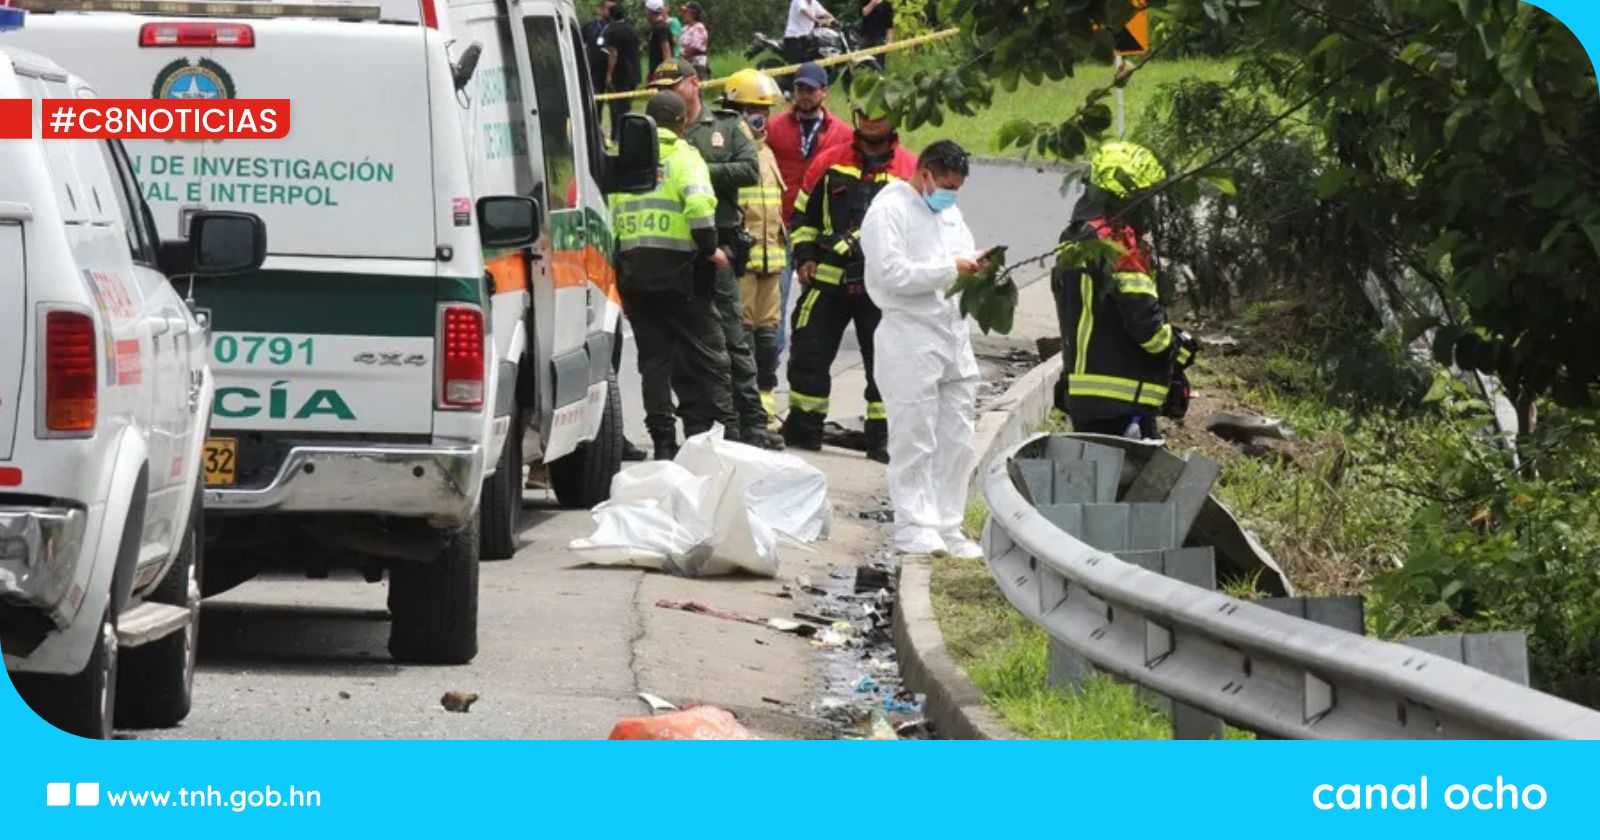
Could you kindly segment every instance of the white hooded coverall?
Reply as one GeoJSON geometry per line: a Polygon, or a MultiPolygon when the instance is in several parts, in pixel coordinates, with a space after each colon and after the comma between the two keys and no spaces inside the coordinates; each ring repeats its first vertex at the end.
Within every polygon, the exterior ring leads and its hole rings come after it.
{"type": "Polygon", "coordinates": [[[860,239],[865,258],[865,289],[884,314],[876,332],[875,374],[888,414],[888,480],[896,527],[891,547],[899,553],[918,554],[945,551],[970,555],[975,547],[960,534],[974,455],[975,397],[979,374],[966,318],[960,312],[958,299],[944,296],[957,279],[956,258],[976,259],[974,238],[957,207],[935,215],[919,192],[907,182],[898,181],[883,188],[865,216],[860,239]]]}

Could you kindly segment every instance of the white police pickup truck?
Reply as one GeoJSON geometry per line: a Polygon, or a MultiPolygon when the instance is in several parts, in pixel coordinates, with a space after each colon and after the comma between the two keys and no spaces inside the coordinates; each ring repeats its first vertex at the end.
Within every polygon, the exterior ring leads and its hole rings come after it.
{"type": "Polygon", "coordinates": [[[618,156],[605,151],[582,61],[572,0],[371,0],[365,3],[243,3],[190,0],[10,0],[31,10],[21,44],[72,66],[112,96],[169,98],[288,98],[293,124],[286,139],[207,142],[130,141],[127,148],[160,230],[177,237],[194,211],[221,209],[259,213],[272,231],[272,247],[259,272],[195,286],[194,297],[212,319],[211,365],[217,378],[212,431],[205,445],[207,534],[212,552],[207,595],[275,566],[319,577],[352,566],[374,584],[388,578],[392,655],[405,662],[460,664],[477,655],[479,559],[505,559],[516,553],[525,463],[543,461],[560,500],[587,507],[605,498],[619,462],[622,434],[614,377],[620,314],[605,191],[653,189],[656,170],[654,127],[641,115],[627,121],[618,156]]]}
{"type": "MultiPolygon", "coordinates": [[[[199,610],[201,461],[213,390],[206,362],[207,332],[184,301],[185,278],[163,268],[222,273],[255,269],[266,251],[261,220],[248,214],[208,213],[193,217],[190,242],[160,243],[122,147],[114,141],[0,140],[0,651],[20,695],[43,717],[64,730],[87,737],[109,738],[114,725],[170,727],[186,716],[190,707],[199,610]]],[[[0,98],[79,98],[92,95],[85,83],[44,58],[7,48],[0,32],[0,98]]]]}

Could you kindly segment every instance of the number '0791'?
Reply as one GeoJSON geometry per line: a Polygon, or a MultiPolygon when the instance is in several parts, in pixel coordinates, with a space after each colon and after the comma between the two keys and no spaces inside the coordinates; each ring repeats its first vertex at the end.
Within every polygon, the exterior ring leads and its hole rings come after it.
{"type": "Polygon", "coordinates": [[[310,367],[314,362],[314,339],[306,338],[297,342],[283,336],[245,335],[222,335],[214,339],[212,352],[215,363],[222,365],[257,365],[281,367],[299,363],[310,367]]]}

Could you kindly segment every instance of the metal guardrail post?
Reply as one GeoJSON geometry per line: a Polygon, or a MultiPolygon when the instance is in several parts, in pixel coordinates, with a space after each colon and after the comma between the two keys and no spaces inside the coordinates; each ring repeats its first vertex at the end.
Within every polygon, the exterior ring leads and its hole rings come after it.
{"type": "MultiPolygon", "coordinates": [[[[1509,674],[1518,671],[1515,642],[1456,636],[1457,641],[1431,639],[1410,647],[1363,637],[1156,573],[1089,545],[1051,522],[1051,517],[1100,517],[1098,491],[1104,478],[1095,467],[1096,500],[1062,501],[1056,489],[1086,486],[1075,471],[1023,463],[1050,460],[1084,443],[1073,436],[1037,437],[1014,448],[992,463],[981,484],[992,514],[984,537],[986,559],[999,589],[1020,612],[1045,629],[1060,652],[1068,652],[1114,675],[1238,726],[1271,736],[1298,738],[1600,738],[1600,712],[1531,689],[1469,665],[1480,663],[1509,674]],[[1446,645],[1459,647],[1460,662],[1424,651],[1446,645]]],[[[1193,533],[1219,548],[1215,560],[1220,569],[1227,551],[1229,571],[1276,568],[1221,507],[1208,500],[1193,533]]],[[[1136,451],[1145,462],[1178,457],[1164,452],[1136,451]]]]}

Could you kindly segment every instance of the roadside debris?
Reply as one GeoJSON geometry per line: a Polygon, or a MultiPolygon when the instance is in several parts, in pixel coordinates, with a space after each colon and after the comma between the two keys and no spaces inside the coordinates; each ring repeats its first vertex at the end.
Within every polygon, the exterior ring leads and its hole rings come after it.
{"type": "Polygon", "coordinates": [[[770,628],[784,633],[788,633],[804,637],[811,637],[816,635],[818,629],[813,625],[782,618],[767,619],[766,625],[770,628]]]}
{"type": "Polygon", "coordinates": [[[1206,430],[1224,439],[1237,443],[1248,443],[1259,437],[1288,441],[1296,440],[1295,435],[1279,418],[1227,412],[1219,412],[1212,415],[1207,422],[1206,430]]]}
{"type": "Polygon", "coordinates": [[[588,537],[572,541],[569,547],[591,564],[652,569],[692,578],[744,571],[766,577],[777,577],[780,546],[804,549],[808,543],[827,538],[832,524],[826,475],[796,455],[769,452],[724,440],[721,426],[687,440],[674,462],[647,462],[626,468],[613,479],[611,500],[594,508],[595,531],[588,537]]]}
{"type": "Polygon", "coordinates": [[[478,693],[462,691],[448,691],[441,698],[441,704],[446,711],[457,713],[469,713],[471,707],[479,698],[478,693]]]}
{"type": "Polygon", "coordinates": [[[1242,348],[1238,339],[1227,335],[1215,335],[1200,334],[1195,336],[1204,353],[1218,355],[1232,355],[1239,352],[1242,348]]]}
{"type": "Polygon", "coordinates": [[[767,625],[767,621],[750,615],[734,611],[717,609],[695,602],[680,602],[663,599],[657,601],[655,606],[659,608],[681,611],[745,623],[757,625],[767,625]]]}
{"type": "Polygon", "coordinates": [[[713,706],[696,706],[688,709],[646,717],[625,719],[617,723],[609,735],[609,740],[757,740],[753,734],[738,722],[730,712],[713,706]]]}
{"type": "Polygon", "coordinates": [[[351,692],[346,691],[338,691],[338,697],[342,700],[348,700],[352,698],[351,692]]]}
{"type": "Polygon", "coordinates": [[[663,711],[677,711],[678,707],[666,700],[655,695],[645,692],[640,692],[638,697],[650,706],[652,713],[659,713],[663,711]]]}

